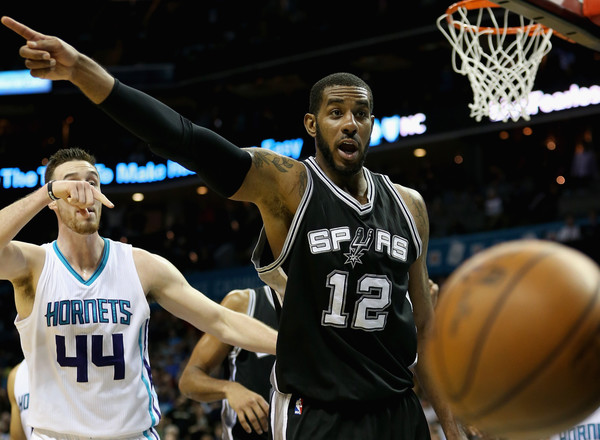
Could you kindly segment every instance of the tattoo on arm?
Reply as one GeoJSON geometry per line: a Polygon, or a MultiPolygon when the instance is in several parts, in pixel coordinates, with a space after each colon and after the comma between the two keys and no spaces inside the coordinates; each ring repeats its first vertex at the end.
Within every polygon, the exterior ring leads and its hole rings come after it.
{"type": "Polygon", "coordinates": [[[276,155],[267,150],[256,150],[252,152],[252,157],[253,165],[257,168],[261,168],[271,163],[279,172],[286,173],[293,167],[293,160],[289,159],[289,158],[276,155]]]}
{"type": "Polygon", "coordinates": [[[264,151],[256,150],[252,152],[252,158],[253,166],[256,168],[261,168],[267,164],[268,164],[268,152],[264,151]]]}
{"type": "Polygon", "coordinates": [[[281,172],[286,172],[293,167],[293,164],[291,160],[285,157],[277,157],[277,156],[273,158],[272,162],[275,167],[281,172]]]}

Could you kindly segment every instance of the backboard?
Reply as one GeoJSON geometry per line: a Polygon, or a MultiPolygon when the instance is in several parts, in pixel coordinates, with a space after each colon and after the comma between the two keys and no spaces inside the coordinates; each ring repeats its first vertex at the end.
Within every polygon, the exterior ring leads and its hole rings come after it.
{"type": "Polygon", "coordinates": [[[596,0],[491,0],[502,7],[524,16],[549,27],[563,36],[577,43],[594,50],[600,51],[600,5],[600,1],[596,0]],[[588,2],[585,10],[591,17],[584,15],[584,1],[588,2]],[[598,14],[594,16],[590,14],[590,10],[598,14]]]}

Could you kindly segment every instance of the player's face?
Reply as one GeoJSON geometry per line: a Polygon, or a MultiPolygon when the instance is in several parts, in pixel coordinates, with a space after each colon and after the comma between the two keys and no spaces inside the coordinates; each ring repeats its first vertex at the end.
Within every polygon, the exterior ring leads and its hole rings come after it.
{"type": "Polygon", "coordinates": [[[334,86],[325,89],[323,93],[323,101],[315,122],[317,155],[321,155],[328,167],[344,176],[354,175],[361,170],[365,160],[369,144],[374,118],[370,112],[368,91],[362,87],[334,86]]]}
{"type": "MultiPolygon", "coordinates": [[[[59,200],[55,202],[57,215],[66,226],[73,231],[80,234],[92,234],[98,231],[100,222],[102,203],[96,200],[93,206],[87,208],[87,213],[76,207],[71,205],[64,200],[59,200]]],[[[53,179],[58,180],[81,180],[86,181],[100,190],[100,182],[98,173],[95,167],[86,161],[78,160],[64,163],[58,166],[54,172],[53,179]]]]}

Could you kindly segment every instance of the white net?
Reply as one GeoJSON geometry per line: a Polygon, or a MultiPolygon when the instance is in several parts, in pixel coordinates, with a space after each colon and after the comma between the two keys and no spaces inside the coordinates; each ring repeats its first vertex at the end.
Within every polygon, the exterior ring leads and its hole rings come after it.
{"type": "Polygon", "coordinates": [[[478,7],[474,10],[459,6],[454,13],[446,13],[438,18],[437,25],[452,46],[452,67],[458,73],[468,77],[473,91],[473,102],[469,104],[470,116],[479,121],[485,116],[495,121],[501,120],[506,122],[509,118],[516,122],[521,117],[529,121],[528,102],[538,68],[544,56],[550,51],[552,46],[550,40],[552,30],[505,9],[501,9],[499,19],[494,13],[500,9],[493,7],[478,7]]]}

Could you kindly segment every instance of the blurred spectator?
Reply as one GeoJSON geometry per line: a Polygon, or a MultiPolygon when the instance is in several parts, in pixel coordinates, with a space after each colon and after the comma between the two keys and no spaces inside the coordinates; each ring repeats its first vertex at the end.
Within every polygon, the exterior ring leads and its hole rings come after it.
{"type": "Polygon", "coordinates": [[[557,232],[556,235],[555,240],[562,243],[573,243],[581,240],[582,236],[581,227],[576,223],[575,218],[572,214],[568,214],[565,219],[564,224],[557,232]]]}
{"type": "Polygon", "coordinates": [[[177,425],[171,424],[172,425],[167,425],[164,430],[163,439],[166,440],[179,440],[179,436],[180,432],[179,428],[177,425]]]}
{"type": "Polygon", "coordinates": [[[504,202],[495,187],[491,187],[487,189],[484,205],[484,209],[486,221],[486,229],[498,229],[506,225],[505,219],[504,202]]]}
{"type": "Polygon", "coordinates": [[[573,181],[571,186],[576,189],[586,189],[593,182],[598,180],[600,176],[598,168],[598,159],[592,141],[592,133],[589,128],[584,131],[581,140],[578,140],[574,149],[570,172],[571,177],[573,181]]]}

